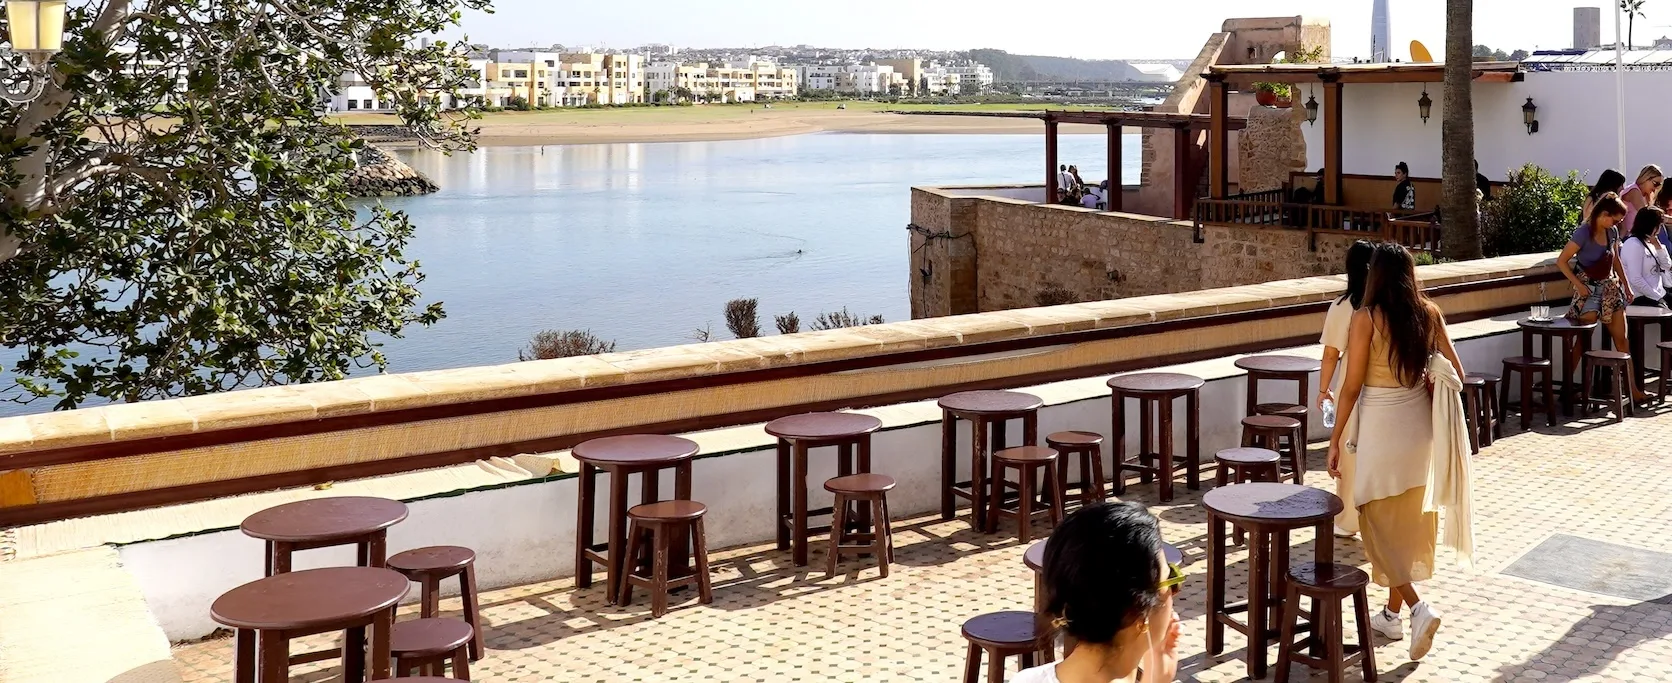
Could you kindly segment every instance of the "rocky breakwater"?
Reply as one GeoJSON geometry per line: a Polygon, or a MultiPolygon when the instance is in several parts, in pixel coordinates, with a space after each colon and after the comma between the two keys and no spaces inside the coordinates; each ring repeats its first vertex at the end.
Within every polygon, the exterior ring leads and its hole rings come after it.
{"type": "Polygon", "coordinates": [[[376,146],[366,145],[359,153],[359,167],[351,173],[347,181],[350,190],[358,197],[413,196],[434,193],[440,189],[435,183],[403,162],[376,146]]]}

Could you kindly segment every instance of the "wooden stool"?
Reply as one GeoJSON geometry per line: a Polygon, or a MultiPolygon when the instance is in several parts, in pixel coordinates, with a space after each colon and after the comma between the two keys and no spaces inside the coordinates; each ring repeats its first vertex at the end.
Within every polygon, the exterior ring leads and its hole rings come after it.
{"type": "Polygon", "coordinates": [[[1327,670],[1330,681],[1340,682],[1347,668],[1356,662],[1362,662],[1365,680],[1374,683],[1377,679],[1366,590],[1369,580],[1368,574],[1354,567],[1331,563],[1306,562],[1294,565],[1288,572],[1288,583],[1275,681],[1288,681],[1291,663],[1297,662],[1313,668],[1327,670]],[[1299,598],[1303,596],[1311,598],[1313,633],[1303,641],[1296,642],[1297,623],[1299,619],[1299,598]],[[1357,626],[1357,644],[1349,646],[1344,644],[1344,600],[1350,597],[1353,601],[1357,626]],[[1311,657],[1305,653],[1310,650],[1323,652],[1324,657],[1311,657]]]}
{"type": "MultiPolygon", "coordinates": [[[[606,601],[616,603],[623,569],[621,558],[627,546],[629,479],[636,474],[641,478],[641,504],[659,502],[660,476],[665,469],[674,471],[674,500],[689,500],[691,496],[692,461],[699,449],[696,443],[680,437],[660,435],[625,435],[591,440],[577,445],[571,452],[580,465],[577,501],[576,558],[576,588],[590,587],[593,579],[593,564],[602,565],[606,571],[606,601]],[[599,472],[608,473],[610,481],[607,516],[608,537],[603,544],[594,544],[595,500],[599,472]]],[[[675,566],[684,567],[690,551],[682,540],[672,551],[675,566]]]]}
{"type": "Polygon", "coordinates": [[[437,617],[441,581],[457,576],[459,580],[464,621],[472,628],[473,636],[469,644],[470,661],[480,660],[484,650],[484,638],[478,602],[478,592],[474,569],[475,552],[467,548],[455,546],[436,546],[405,551],[388,559],[389,567],[421,585],[421,618],[429,619],[437,617]]]}
{"type": "Polygon", "coordinates": [[[1009,391],[973,391],[949,395],[938,401],[943,413],[942,436],[942,520],[950,520],[955,516],[956,497],[966,498],[972,502],[971,525],[978,531],[992,532],[986,525],[990,519],[988,497],[989,453],[1007,448],[1007,423],[1012,420],[1021,420],[1023,433],[1022,446],[1036,445],[1037,441],[1037,412],[1044,402],[1034,395],[1009,391]],[[971,423],[971,479],[967,482],[957,482],[956,471],[957,423],[960,419],[971,423]]]}
{"type": "MultiPolygon", "coordinates": [[[[1276,415],[1255,415],[1242,418],[1242,447],[1259,447],[1282,454],[1286,451],[1288,458],[1288,476],[1297,484],[1304,484],[1306,448],[1303,422],[1295,418],[1276,415]],[[1286,439],[1288,443],[1286,450],[1282,443],[1286,439]]],[[[1280,479],[1283,469],[1280,458],[1280,479]]]]}
{"type": "Polygon", "coordinates": [[[1509,406],[1515,405],[1520,415],[1520,425],[1523,430],[1529,429],[1534,405],[1533,397],[1535,388],[1543,387],[1543,407],[1547,417],[1547,426],[1557,425],[1557,403],[1553,378],[1554,374],[1552,362],[1547,359],[1525,356],[1503,358],[1503,379],[1500,387],[1499,404],[1505,411],[1506,420],[1509,406]],[[1509,402],[1509,389],[1515,383],[1516,373],[1520,373],[1521,400],[1517,405],[1509,402]]]}
{"type": "Polygon", "coordinates": [[[1470,377],[1478,378],[1485,384],[1481,399],[1483,420],[1480,426],[1480,447],[1488,447],[1502,435],[1503,409],[1499,402],[1500,376],[1489,373],[1469,373],[1470,377]]]}
{"type": "Polygon", "coordinates": [[[1004,611],[981,615],[970,619],[963,624],[962,635],[969,642],[964,683],[978,683],[984,653],[988,659],[987,683],[1002,683],[1004,679],[1005,659],[1018,656],[1020,668],[1025,669],[1033,666],[1039,649],[1038,635],[1033,612],[1004,611]]]}
{"type": "Polygon", "coordinates": [[[469,662],[469,650],[476,637],[470,623],[452,619],[422,618],[395,623],[391,638],[391,650],[394,660],[394,673],[396,677],[422,674],[441,676],[450,662],[452,679],[470,681],[469,662]]]}
{"type": "Polygon", "coordinates": [[[870,555],[878,558],[881,577],[888,577],[892,560],[892,536],[886,494],[896,486],[896,480],[885,475],[865,473],[834,478],[825,482],[824,488],[835,495],[834,518],[831,531],[827,573],[834,577],[840,557],[845,554],[870,555]],[[856,502],[867,504],[870,519],[874,520],[874,530],[850,531],[849,517],[851,504],[856,502]]]}
{"type": "Polygon", "coordinates": [[[675,500],[636,506],[627,511],[630,524],[626,569],[622,571],[618,605],[630,605],[632,587],[638,585],[652,591],[652,616],[657,619],[667,613],[669,592],[672,588],[695,583],[698,587],[701,604],[711,604],[712,598],[703,517],[707,509],[702,503],[686,500],[675,500]],[[686,539],[690,540],[695,563],[695,573],[676,579],[670,579],[670,550],[676,541],[683,543],[686,539]],[[638,576],[633,571],[642,562],[650,564],[649,576],[638,576]]]}
{"type": "Polygon", "coordinates": [[[1658,403],[1664,404],[1667,397],[1669,383],[1668,379],[1672,372],[1672,341],[1667,341],[1656,344],[1660,354],[1659,390],[1658,403]]]}
{"type": "Polygon", "coordinates": [[[1114,377],[1107,382],[1112,392],[1112,415],[1114,454],[1114,490],[1117,495],[1125,493],[1125,472],[1132,471],[1140,473],[1140,483],[1149,483],[1153,477],[1158,480],[1160,500],[1164,503],[1173,499],[1173,479],[1179,464],[1185,465],[1188,489],[1200,489],[1200,389],[1205,383],[1201,378],[1177,373],[1144,373],[1114,377]],[[1133,460],[1127,459],[1125,405],[1128,398],[1139,402],[1139,452],[1133,460]],[[1173,405],[1180,396],[1186,399],[1186,454],[1181,457],[1175,454],[1173,443],[1173,405]]]}
{"type": "Polygon", "coordinates": [[[399,501],[380,498],[347,496],[310,499],[277,506],[252,514],[243,521],[240,527],[243,533],[266,542],[265,577],[292,571],[292,553],[296,551],[355,544],[358,552],[357,566],[385,567],[387,529],[408,517],[407,505],[399,501]]]}
{"type": "Polygon", "coordinates": [[[1584,353],[1582,375],[1584,379],[1583,396],[1584,412],[1588,415],[1593,414],[1593,408],[1598,405],[1611,408],[1615,423],[1622,422],[1628,411],[1635,416],[1635,405],[1631,400],[1627,369],[1631,359],[1630,353],[1620,351],[1592,350],[1584,353]],[[1595,396],[1597,386],[1596,375],[1599,371],[1608,372],[1611,379],[1608,384],[1608,396],[1595,396]]]}
{"type": "Polygon", "coordinates": [[[346,634],[340,651],[329,651],[326,657],[302,655],[309,662],[332,658],[340,652],[345,681],[386,679],[390,674],[391,629],[396,605],[411,589],[407,578],[389,569],[362,567],[334,567],[282,573],[239,586],[218,597],[211,605],[210,614],[214,621],[235,630],[234,683],[287,683],[290,665],[299,662],[288,656],[291,639],[340,630],[346,634]]]}
{"type": "Polygon", "coordinates": [[[1062,457],[1058,466],[1062,481],[1061,489],[1082,506],[1105,501],[1107,497],[1106,479],[1101,456],[1102,435],[1081,431],[1065,431],[1049,434],[1046,439],[1047,446],[1059,452],[1062,457]],[[1069,481],[1069,465],[1077,459],[1079,467],[1079,480],[1069,481]]]}
{"type": "Polygon", "coordinates": [[[1467,426],[1468,437],[1472,453],[1478,454],[1483,444],[1481,435],[1482,425],[1490,419],[1486,413],[1486,402],[1483,397],[1486,390],[1486,380],[1473,375],[1466,375],[1462,381],[1462,399],[1467,426]]]}
{"type": "Polygon", "coordinates": [[[1031,538],[1031,521],[1036,511],[1033,506],[1038,502],[1036,474],[1042,474],[1051,491],[1051,502],[1048,506],[1053,527],[1062,522],[1065,497],[1062,488],[1058,462],[1059,454],[1050,447],[1025,446],[996,452],[992,458],[992,487],[989,510],[989,529],[996,531],[1000,515],[1018,519],[1020,540],[1025,543],[1031,538]],[[1015,510],[1005,509],[1008,488],[1017,488],[1018,494],[1015,510]],[[1010,483],[1005,476],[1006,469],[1015,469],[1018,475],[1018,483],[1010,483]]]}
{"type": "MultiPolygon", "coordinates": [[[[871,436],[883,423],[873,416],[849,413],[811,413],[777,419],[765,425],[765,431],[777,438],[778,509],[777,541],[779,550],[791,549],[795,566],[808,565],[808,544],[810,535],[824,529],[809,527],[809,517],[833,513],[835,508],[808,510],[807,478],[809,449],[831,447],[837,448],[837,477],[871,472],[871,436]]],[[[858,520],[868,530],[870,510],[861,510],[858,520]]]]}
{"type": "MultiPolygon", "coordinates": [[[[1281,455],[1276,451],[1264,448],[1235,448],[1218,451],[1215,456],[1217,468],[1216,487],[1259,481],[1276,482],[1281,481],[1281,455]]],[[[1245,532],[1239,527],[1232,526],[1233,545],[1243,545],[1245,532]]]]}

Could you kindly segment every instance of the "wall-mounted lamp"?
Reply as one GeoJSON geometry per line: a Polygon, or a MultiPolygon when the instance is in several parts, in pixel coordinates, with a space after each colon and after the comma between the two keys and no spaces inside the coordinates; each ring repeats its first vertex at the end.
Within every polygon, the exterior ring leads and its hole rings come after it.
{"type": "Polygon", "coordinates": [[[1425,87],[1418,102],[1419,114],[1425,126],[1431,116],[1431,111],[1433,103],[1425,87]]]}
{"type": "Polygon", "coordinates": [[[1319,112],[1319,104],[1309,89],[1309,98],[1304,107],[1306,111],[1306,117],[1309,124],[1315,125],[1319,112]]]}
{"type": "Polygon", "coordinates": [[[1537,106],[1533,102],[1532,98],[1528,97],[1526,102],[1522,108],[1525,123],[1529,135],[1539,132],[1539,123],[1536,117],[1537,106]]]}
{"type": "Polygon", "coordinates": [[[66,8],[65,0],[10,0],[4,4],[8,23],[8,47],[0,47],[0,99],[15,105],[27,104],[40,96],[50,77],[49,59],[62,49],[66,8]]]}

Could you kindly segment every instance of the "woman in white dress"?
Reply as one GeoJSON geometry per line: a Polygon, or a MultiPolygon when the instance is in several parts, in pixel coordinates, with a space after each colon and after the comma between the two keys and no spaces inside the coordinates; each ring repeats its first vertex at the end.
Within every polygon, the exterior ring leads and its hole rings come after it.
{"type": "MultiPolygon", "coordinates": [[[[1325,401],[1334,402],[1345,373],[1336,372],[1340,361],[1348,347],[1350,323],[1354,312],[1361,308],[1364,301],[1370,261],[1375,251],[1374,244],[1360,239],[1352,244],[1347,253],[1345,271],[1347,282],[1346,292],[1332,304],[1327,313],[1320,342],[1324,347],[1321,362],[1319,392],[1314,408],[1322,414],[1325,401]]],[[[1335,519],[1335,531],[1338,536],[1348,537],[1358,532],[1357,511],[1351,500],[1350,487],[1338,487],[1338,495],[1344,500],[1344,511],[1335,519]]],[[[1349,453],[1343,455],[1341,469],[1345,481],[1351,481],[1355,458],[1349,453]]]]}
{"type": "Polygon", "coordinates": [[[1173,682],[1177,673],[1180,618],[1173,608],[1173,597],[1184,577],[1178,567],[1166,563],[1158,522],[1143,506],[1131,503],[1091,505],[1070,515],[1049,537],[1044,559],[1043,580],[1046,599],[1042,620],[1049,620],[1048,640],[1064,634],[1077,640],[1074,650],[1060,662],[1028,669],[1011,679],[1011,683],[1107,683],[1136,681],[1141,666],[1144,682],[1173,682]]]}

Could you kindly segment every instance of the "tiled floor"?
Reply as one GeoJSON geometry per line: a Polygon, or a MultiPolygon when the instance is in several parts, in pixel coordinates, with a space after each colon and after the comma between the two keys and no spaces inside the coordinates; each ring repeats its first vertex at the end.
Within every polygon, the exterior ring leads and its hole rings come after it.
{"type": "MultiPolygon", "coordinates": [[[[896,563],[888,580],[867,567],[830,580],[822,576],[823,548],[814,551],[811,571],[797,569],[770,545],[713,552],[715,600],[711,606],[680,604],[662,620],[650,620],[645,599],[626,609],[603,605],[601,586],[577,592],[567,580],[491,592],[483,596],[489,653],[472,671],[478,681],[959,681],[965,657],[959,624],[977,613],[1031,606],[1032,578],[1013,533],[989,536],[973,533],[965,522],[924,518],[898,523],[896,563]]],[[[1420,586],[1427,599],[1444,610],[1447,619],[1434,651],[1420,663],[1409,661],[1403,643],[1380,642],[1376,655],[1383,681],[1665,681],[1672,669],[1672,596],[1640,604],[1507,576],[1499,572],[1555,532],[1648,549],[1666,549],[1672,512],[1672,416],[1665,412],[1615,425],[1599,420],[1577,420],[1555,430],[1540,429],[1501,440],[1475,459],[1477,566],[1464,571],[1442,556],[1437,579],[1420,586]]],[[[1184,494],[1169,505],[1155,503],[1152,486],[1129,489],[1129,499],[1144,501],[1161,517],[1167,539],[1185,550],[1190,577],[1178,603],[1185,622],[1183,681],[1244,681],[1242,637],[1228,634],[1229,651],[1222,657],[1204,657],[1205,519],[1196,494],[1180,488],[1184,494]]],[[[185,681],[230,681],[231,640],[221,638],[175,648],[185,681]]],[[[1357,541],[1338,543],[1338,560],[1364,564],[1357,541]]],[[[296,681],[337,680],[332,668],[297,673],[296,681]]],[[[1232,554],[1232,586],[1240,585],[1245,554],[1232,554]]],[[[1309,531],[1296,537],[1297,556],[1310,551],[1309,531]]],[[[1307,483],[1330,487],[1328,475],[1314,470],[1307,483]]],[[[1373,605],[1385,599],[1386,591],[1372,586],[1373,605]]],[[[1321,453],[1313,453],[1312,466],[1322,469],[1321,453]]]]}

